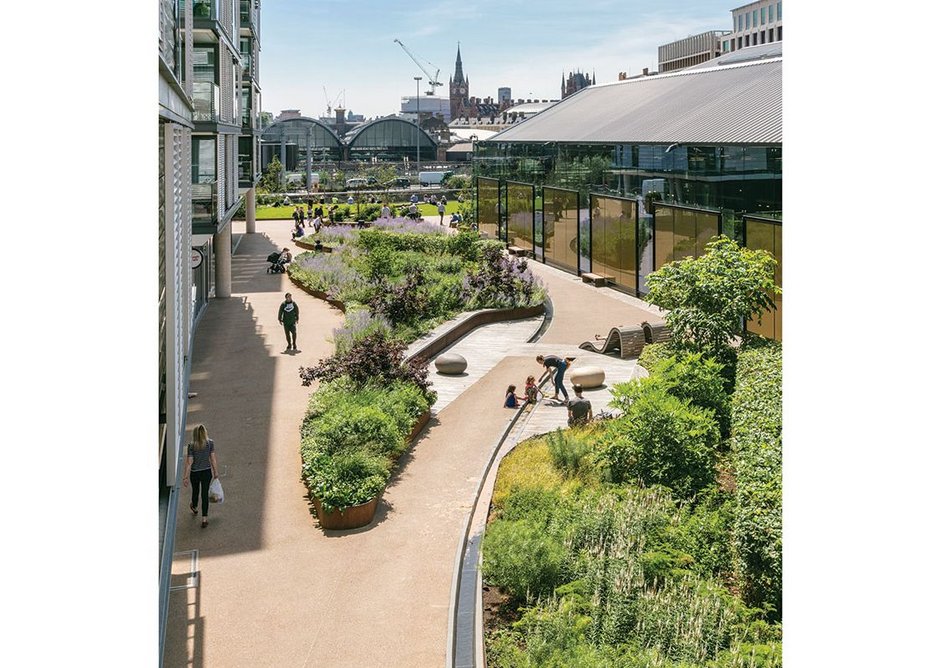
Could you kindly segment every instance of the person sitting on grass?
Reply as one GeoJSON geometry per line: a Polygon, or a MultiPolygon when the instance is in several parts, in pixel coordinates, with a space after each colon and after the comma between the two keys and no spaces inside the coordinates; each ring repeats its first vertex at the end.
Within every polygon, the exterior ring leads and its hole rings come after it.
{"type": "Polygon", "coordinates": [[[516,387],[514,384],[508,386],[505,394],[504,407],[514,409],[519,407],[519,402],[523,399],[515,394],[516,387]]]}

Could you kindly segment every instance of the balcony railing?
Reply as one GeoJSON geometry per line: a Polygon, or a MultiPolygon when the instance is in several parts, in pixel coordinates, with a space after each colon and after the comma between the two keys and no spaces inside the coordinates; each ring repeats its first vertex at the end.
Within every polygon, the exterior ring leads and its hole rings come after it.
{"type": "Polygon", "coordinates": [[[253,0],[240,0],[240,26],[243,28],[249,28],[252,24],[256,25],[257,22],[256,13],[253,0]]]}
{"type": "Polygon", "coordinates": [[[193,102],[194,106],[193,121],[214,122],[218,121],[220,108],[220,91],[219,86],[213,83],[205,82],[193,82],[193,102]]]}
{"type": "Polygon", "coordinates": [[[218,4],[218,0],[194,0],[193,5],[193,16],[194,20],[201,20],[209,19],[220,20],[220,13],[218,4]]]}

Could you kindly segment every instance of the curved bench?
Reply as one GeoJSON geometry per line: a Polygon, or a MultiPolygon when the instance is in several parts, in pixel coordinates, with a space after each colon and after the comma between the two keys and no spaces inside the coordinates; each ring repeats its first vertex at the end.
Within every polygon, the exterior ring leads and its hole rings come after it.
{"type": "Polygon", "coordinates": [[[621,358],[637,358],[646,344],[664,342],[671,339],[671,332],[665,323],[651,324],[645,321],[640,325],[625,327],[615,327],[611,329],[608,335],[598,347],[599,340],[595,342],[588,341],[580,344],[579,348],[603,354],[609,354],[617,352],[621,358]]]}

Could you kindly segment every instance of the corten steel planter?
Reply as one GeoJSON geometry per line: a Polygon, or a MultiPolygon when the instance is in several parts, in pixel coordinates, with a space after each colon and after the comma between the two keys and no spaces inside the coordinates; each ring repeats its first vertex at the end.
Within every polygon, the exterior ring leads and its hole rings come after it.
{"type": "Polygon", "coordinates": [[[314,244],[295,239],[294,244],[299,247],[308,250],[319,252],[332,253],[333,251],[332,247],[326,246],[324,245],[317,249],[314,244]]]}
{"type": "MultiPolygon", "coordinates": [[[[349,507],[341,510],[337,509],[325,512],[319,499],[311,495],[312,500],[322,529],[329,530],[344,530],[360,528],[369,524],[373,519],[382,496],[381,493],[364,504],[349,507]]],[[[430,410],[427,410],[418,418],[407,438],[409,442],[413,441],[428,422],[431,416],[430,410]]]]}
{"type": "Polygon", "coordinates": [[[328,297],[326,293],[321,291],[311,289],[301,283],[288,274],[289,277],[296,287],[310,295],[327,302],[344,313],[346,312],[346,307],[345,303],[339,300],[335,300],[328,297]]]}
{"type": "Polygon", "coordinates": [[[370,523],[374,517],[381,495],[380,495],[363,504],[339,510],[332,510],[325,513],[319,499],[315,497],[312,498],[321,527],[328,530],[342,530],[359,528],[370,523]]]}

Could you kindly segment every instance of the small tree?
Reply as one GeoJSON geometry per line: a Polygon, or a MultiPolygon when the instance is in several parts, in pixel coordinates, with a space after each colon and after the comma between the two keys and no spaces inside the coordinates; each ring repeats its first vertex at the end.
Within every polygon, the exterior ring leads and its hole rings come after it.
{"type": "Polygon", "coordinates": [[[734,241],[723,235],[705,245],[707,252],[697,259],[689,258],[667,264],[647,277],[649,290],[647,301],[669,311],[665,317],[676,343],[720,358],[734,339],[744,334],[744,323],[752,317],[759,317],[764,311],[775,307],[771,296],[782,292],[774,282],[774,272],[777,262],[768,251],[742,248],[734,241]]]}
{"type": "Polygon", "coordinates": [[[272,160],[265,169],[263,174],[258,183],[258,189],[271,193],[281,190],[281,176],[283,169],[283,165],[275,155],[272,160]]]}

